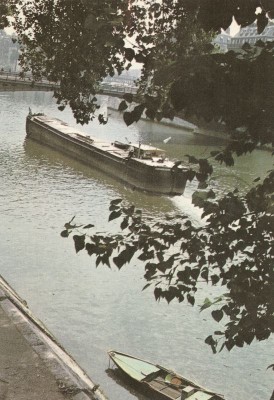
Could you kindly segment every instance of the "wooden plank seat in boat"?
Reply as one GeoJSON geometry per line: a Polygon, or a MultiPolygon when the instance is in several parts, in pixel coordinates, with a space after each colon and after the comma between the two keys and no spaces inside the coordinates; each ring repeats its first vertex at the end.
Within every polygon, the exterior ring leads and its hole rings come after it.
{"type": "Polygon", "coordinates": [[[163,394],[168,396],[173,399],[176,399],[178,395],[178,389],[175,389],[171,386],[165,386],[165,388],[161,390],[161,394],[162,392],[163,394]]]}
{"type": "Polygon", "coordinates": [[[164,388],[166,387],[166,383],[163,381],[158,380],[154,380],[150,382],[149,381],[149,386],[159,391],[160,391],[164,388]]]}
{"type": "Polygon", "coordinates": [[[165,380],[157,378],[158,379],[153,380],[149,382],[149,386],[154,389],[165,395],[169,396],[170,398],[175,399],[178,397],[178,389],[174,388],[171,386],[169,386],[165,380]]]}

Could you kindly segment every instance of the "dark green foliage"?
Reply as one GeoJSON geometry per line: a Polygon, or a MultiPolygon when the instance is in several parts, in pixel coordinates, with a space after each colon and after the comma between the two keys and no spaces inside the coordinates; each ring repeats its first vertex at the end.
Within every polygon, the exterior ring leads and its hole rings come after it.
{"type": "Polygon", "coordinates": [[[222,310],[214,310],[213,312],[212,310],[212,314],[211,312],[213,318],[218,322],[221,322],[219,321],[223,318],[223,314],[224,315],[222,310]]]}
{"type": "MultiPolygon", "coordinates": [[[[227,29],[234,17],[242,27],[256,21],[259,33],[264,29],[273,10],[270,0],[254,0],[247,2],[243,0],[183,0],[179,1],[167,0],[161,5],[155,0],[146,0],[142,2],[122,0],[116,1],[78,0],[40,0],[33,2],[11,1],[12,9],[16,17],[14,26],[19,36],[19,43],[23,44],[20,60],[24,72],[31,71],[36,79],[46,77],[51,81],[60,83],[60,88],[54,93],[61,110],[67,105],[72,108],[76,120],[83,124],[92,119],[97,108],[95,94],[100,91],[99,84],[106,77],[129,68],[133,60],[143,64],[142,76],[140,82],[139,100],[143,104],[143,111],[132,110],[133,116],[125,112],[125,121],[128,125],[139,119],[144,110],[149,118],[158,120],[164,117],[174,118],[175,110],[184,110],[186,115],[195,114],[208,120],[222,118],[225,123],[239,125],[239,117],[247,117],[239,107],[236,120],[234,115],[239,106],[237,92],[254,89],[244,82],[252,75],[255,85],[265,94],[274,92],[264,90],[273,79],[266,74],[274,70],[270,64],[268,70],[259,77],[256,61],[252,67],[239,57],[216,55],[211,44],[212,36],[222,28],[227,29]],[[231,106],[232,113],[227,110],[226,104],[220,104],[220,98],[229,103],[233,95],[236,100],[231,106]],[[129,46],[128,38],[132,37],[133,46],[129,46]],[[261,12],[256,14],[257,7],[261,7],[261,12]]],[[[265,69],[270,61],[265,60],[265,69]]],[[[246,91],[245,98],[251,100],[246,91]]]]}
{"type": "Polygon", "coordinates": [[[115,264],[119,269],[127,263],[129,263],[134,255],[136,250],[134,246],[126,245],[125,244],[125,249],[120,252],[117,256],[113,258],[113,261],[115,264]]]}
{"type": "Polygon", "coordinates": [[[128,107],[128,106],[125,100],[124,100],[119,104],[118,111],[125,111],[128,107]]]}
{"type": "Polygon", "coordinates": [[[125,93],[127,94],[123,94],[125,95],[123,96],[125,101],[131,103],[132,103],[133,99],[133,95],[129,93],[130,94],[125,93]]]}
{"type": "Polygon", "coordinates": [[[19,37],[19,41],[23,46],[20,62],[25,72],[31,71],[36,79],[46,76],[50,81],[60,83],[60,89],[56,90],[54,94],[61,109],[69,104],[77,121],[82,124],[87,123],[92,119],[97,108],[95,95],[99,90],[99,85],[103,78],[109,75],[113,76],[116,71],[121,72],[127,65],[126,59],[132,59],[134,51],[124,48],[125,32],[123,22],[128,3],[122,0],[113,2],[92,0],[88,1],[60,0],[56,1],[48,0],[40,0],[33,2],[16,2],[19,11],[14,25],[19,37]]]}
{"type": "Polygon", "coordinates": [[[9,0],[0,0],[0,28],[1,30],[9,26],[9,22],[8,17],[11,13],[11,5],[9,0]]]}
{"type": "Polygon", "coordinates": [[[75,246],[76,253],[77,253],[85,248],[85,235],[74,235],[73,238],[75,246]]]}
{"type": "MultiPolygon", "coordinates": [[[[274,103],[274,45],[272,41],[266,44],[260,43],[253,47],[247,45],[241,53],[228,52],[224,54],[206,53],[174,55],[170,65],[158,66],[157,71],[151,71],[151,77],[150,90],[157,92],[157,75],[169,77],[169,82],[164,80],[162,85],[166,86],[164,94],[166,98],[165,106],[166,110],[168,101],[170,105],[170,116],[175,115],[171,112],[172,107],[178,112],[183,112],[186,117],[194,116],[207,121],[223,122],[232,134],[234,140],[227,152],[216,156],[218,160],[224,162],[230,166],[233,162],[230,151],[234,151],[239,155],[252,150],[258,144],[274,143],[273,131],[274,127],[273,111],[274,103]]],[[[147,114],[152,117],[164,107],[160,105],[156,108],[144,100],[142,104],[147,108],[147,114]]]]}

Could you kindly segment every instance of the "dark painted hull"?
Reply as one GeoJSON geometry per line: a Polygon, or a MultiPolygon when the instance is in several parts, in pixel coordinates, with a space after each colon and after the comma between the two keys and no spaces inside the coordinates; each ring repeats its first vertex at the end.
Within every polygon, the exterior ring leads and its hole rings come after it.
{"type": "Polygon", "coordinates": [[[88,141],[79,140],[77,137],[73,137],[53,127],[46,123],[46,117],[35,117],[28,116],[26,122],[26,128],[27,136],[45,145],[49,146],[102,171],[115,178],[128,184],[132,187],[145,191],[157,194],[174,195],[183,194],[186,185],[185,170],[182,168],[169,168],[159,164],[149,165],[141,160],[133,158],[128,158],[105,150],[88,141]]]}

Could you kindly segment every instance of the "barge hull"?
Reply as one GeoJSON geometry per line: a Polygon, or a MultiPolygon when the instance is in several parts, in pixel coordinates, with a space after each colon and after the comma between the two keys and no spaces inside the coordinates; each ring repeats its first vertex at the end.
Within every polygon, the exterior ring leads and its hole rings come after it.
{"type": "Polygon", "coordinates": [[[160,165],[148,165],[139,161],[138,159],[119,156],[118,151],[113,146],[108,150],[110,144],[106,142],[100,142],[97,138],[97,146],[77,138],[77,128],[75,135],[68,135],[48,124],[47,121],[56,121],[63,126],[68,127],[68,125],[59,120],[49,118],[45,116],[41,117],[34,117],[28,116],[26,122],[26,127],[27,137],[70,156],[115,178],[128,184],[132,187],[138,189],[156,194],[175,195],[183,194],[185,188],[186,182],[184,170],[180,168],[165,168],[160,165]]]}

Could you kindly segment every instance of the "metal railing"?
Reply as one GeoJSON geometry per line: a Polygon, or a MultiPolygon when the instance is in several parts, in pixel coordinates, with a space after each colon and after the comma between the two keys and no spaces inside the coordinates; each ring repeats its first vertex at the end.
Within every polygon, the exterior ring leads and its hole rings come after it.
{"type": "Polygon", "coordinates": [[[138,89],[136,86],[131,86],[126,84],[122,85],[116,84],[115,85],[104,82],[100,85],[101,92],[106,93],[116,94],[114,93],[121,94],[126,94],[124,93],[132,94],[136,94],[138,89]]]}
{"type": "Polygon", "coordinates": [[[58,86],[58,84],[54,82],[51,82],[46,79],[43,78],[39,80],[34,80],[32,75],[31,74],[27,74],[23,76],[18,72],[9,72],[0,70],[0,81],[4,81],[12,83],[17,82],[36,85],[41,85],[50,87],[54,86],[58,86]]]}
{"type": "MultiPolygon", "coordinates": [[[[46,87],[50,88],[59,86],[59,84],[55,82],[51,82],[48,80],[43,78],[39,80],[35,80],[31,74],[27,74],[23,76],[17,72],[9,72],[0,70],[0,82],[15,83],[21,83],[34,86],[46,87]]],[[[137,94],[137,87],[133,80],[126,80],[116,79],[118,80],[110,79],[111,80],[105,79],[100,85],[100,92],[112,95],[118,94],[116,95],[121,95],[126,93],[133,94],[137,94]]]]}

